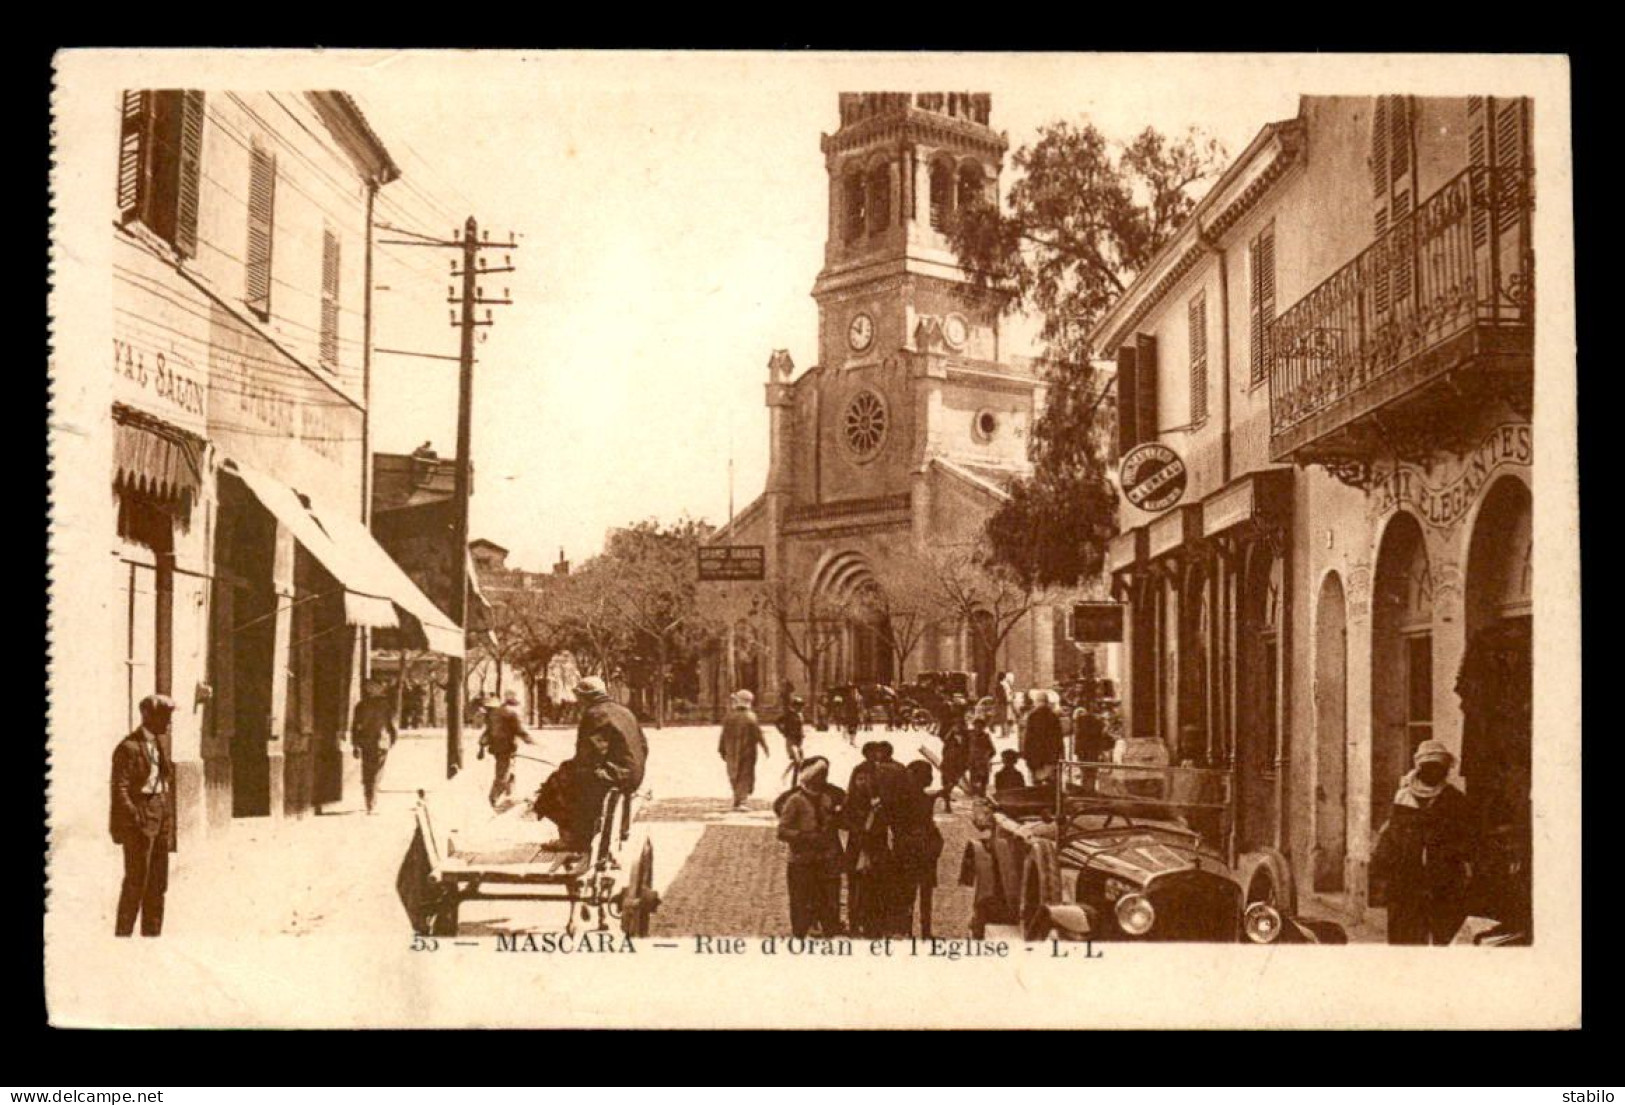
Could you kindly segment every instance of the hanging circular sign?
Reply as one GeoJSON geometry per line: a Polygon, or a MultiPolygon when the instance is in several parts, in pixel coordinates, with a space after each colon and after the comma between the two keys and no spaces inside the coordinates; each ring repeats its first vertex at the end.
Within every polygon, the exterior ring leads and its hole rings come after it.
{"type": "Polygon", "coordinates": [[[1173,506],[1182,498],[1187,486],[1187,472],[1185,464],[1175,451],[1159,442],[1147,442],[1133,448],[1122,459],[1119,470],[1120,482],[1124,495],[1133,506],[1145,512],[1163,511],[1173,506]]]}

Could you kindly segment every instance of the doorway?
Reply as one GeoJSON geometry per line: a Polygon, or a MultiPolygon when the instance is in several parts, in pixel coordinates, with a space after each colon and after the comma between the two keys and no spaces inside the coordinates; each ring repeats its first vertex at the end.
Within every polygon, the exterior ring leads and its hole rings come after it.
{"type": "Polygon", "coordinates": [[[1264,544],[1251,547],[1243,577],[1238,634],[1239,669],[1237,706],[1238,728],[1236,745],[1237,805],[1237,843],[1243,850],[1276,846],[1277,756],[1280,720],[1279,673],[1279,629],[1283,574],[1283,562],[1264,544]]]}
{"type": "Polygon", "coordinates": [[[1531,500],[1525,484],[1513,477],[1502,477],[1484,497],[1469,548],[1465,595],[1467,642],[1457,687],[1463,713],[1462,779],[1483,818],[1476,912],[1532,933],[1531,893],[1532,573],[1531,500]]]}
{"type": "Polygon", "coordinates": [[[1316,891],[1339,892],[1344,889],[1344,868],[1347,849],[1347,646],[1345,593],[1336,572],[1329,573],[1323,582],[1317,604],[1315,670],[1313,693],[1316,733],[1315,837],[1313,884],[1316,891]]]}
{"type": "MultiPolygon", "coordinates": [[[[1373,839],[1386,820],[1388,808],[1403,776],[1410,770],[1416,745],[1432,736],[1433,664],[1432,635],[1433,611],[1432,577],[1422,531],[1414,516],[1403,512],[1396,514],[1385,531],[1379,551],[1373,585],[1372,720],[1369,788],[1373,839]]],[[[1383,905],[1380,884],[1368,887],[1372,906],[1383,905]]]]}
{"type": "Polygon", "coordinates": [[[226,726],[231,770],[231,811],[233,817],[263,817],[271,814],[270,740],[278,599],[272,581],[277,532],[276,522],[236,479],[222,475],[216,529],[216,589],[219,605],[218,632],[224,637],[215,643],[216,680],[223,692],[217,717],[226,726]]]}

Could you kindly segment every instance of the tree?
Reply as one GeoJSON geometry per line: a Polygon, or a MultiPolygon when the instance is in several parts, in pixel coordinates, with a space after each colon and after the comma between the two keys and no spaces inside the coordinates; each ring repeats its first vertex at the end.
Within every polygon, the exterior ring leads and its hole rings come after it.
{"type": "Polygon", "coordinates": [[[610,531],[598,570],[613,573],[608,602],[633,640],[629,661],[652,661],[655,725],[664,726],[667,688],[674,659],[693,659],[721,630],[698,599],[697,550],[713,529],[706,522],[685,518],[667,529],[652,520],[610,531]]]}
{"type": "Polygon", "coordinates": [[[1031,310],[1040,316],[1048,399],[1028,438],[1034,475],[1015,484],[1009,500],[987,521],[986,533],[993,559],[1013,572],[1022,584],[1071,586],[1100,572],[1107,540],[1115,533],[1116,495],[1107,477],[1101,439],[1113,410],[1102,405],[1109,389],[1096,383],[1087,340],[1094,325],[1195,209],[1197,187],[1221,170],[1224,154],[1218,143],[1194,130],[1174,141],[1149,128],[1125,146],[1114,146],[1092,124],[1061,122],[1041,128],[1038,140],[1013,155],[1017,176],[1008,193],[1008,211],[982,200],[963,207],[950,230],[957,254],[978,288],[1002,293],[1008,307],[1031,310]]]}
{"type": "Polygon", "coordinates": [[[1041,585],[1023,579],[1007,565],[990,559],[971,543],[945,547],[927,554],[939,602],[959,622],[968,628],[990,655],[995,656],[1017,624],[1037,608],[1063,604],[1074,595],[1073,589],[1041,585]]]}
{"type": "Polygon", "coordinates": [[[956,611],[946,600],[946,594],[939,581],[937,567],[931,558],[912,551],[885,556],[875,565],[876,587],[861,597],[875,604],[878,612],[884,614],[889,626],[889,645],[895,658],[896,682],[906,682],[906,663],[930,629],[944,619],[956,617],[956,611]]]}
{"type": "Polygon", "coordinates": [[[778,628],[781,639],[807,672],[809,700],[813,705],[815,721],[820,720],[822,707],[819,694],[822,657],[835,645],[836,637],[832,630],[855,615],[855,605],[852,599],[806,585],[785,581],[781,587],[766,586],[758,594],[759,608],[778,628]]]}

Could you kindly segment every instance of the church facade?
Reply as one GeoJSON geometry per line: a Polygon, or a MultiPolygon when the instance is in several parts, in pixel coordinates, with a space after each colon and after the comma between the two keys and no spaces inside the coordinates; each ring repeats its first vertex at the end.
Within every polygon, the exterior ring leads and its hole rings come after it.
{"type": "MultiPolygon", "coordinates": [[[[839,127],[822,138],[830,193],[825,263],[811,291],[819,312],[818,363],[798,374],[787,350],[776,351],[769,362],[766,397],[772,439],[765,491],[713,537],[714,544],[764,546],[766,581],[759,585],[778,617],[756,620],[757,634],[738,633],[712,683],[755,689],[759,702],[776,702],[787,684],[802,692],[850,682],[902,682],[925,670],[970,671],[985,694],[998,671],[1010,670],[1021,687],[1050,685],[1071,672],[1072,645],[1057,642],[1055,612],[1039,607],[992,632],[979,632],[962,617],[939,617],[913,642],[892,631],[888,582],[914,577],[926,557],[975,548],[986,519],[1006,500],[1010,483],[1028,472],[1027,436],[1044,399],[1043,379],[1030,359],[1007,356],[1001,344],[999,297],[975,287],[957,260],[946,230],[959,206],[981,199],[996,201],[1007,140],[989,125],[991,96],[967,93],[842,93],[839,127]]],[[[750,584],[730,583],[736,599],[750,584]]]]}

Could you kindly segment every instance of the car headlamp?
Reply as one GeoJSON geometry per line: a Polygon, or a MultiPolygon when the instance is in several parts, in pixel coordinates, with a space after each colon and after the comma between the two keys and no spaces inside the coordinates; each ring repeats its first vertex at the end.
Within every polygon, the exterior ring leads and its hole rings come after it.
{"type": "Polygon", "coordinates": [[[1142,894],[1132,893],[1119,898],[1114,908],[1119,926],[1128,935],[1139,936],[1149,932],[1155,921],[1155,911],[1149,899],[1142,894]]]}
{"type": "Polygon", "coordinates": [[[1254,902],[1247,907],[1243,916],[1243,930],[1250,941],[1259,944],[1273,943],[1280,937],[1283,927],[1282,917],[1274,907],[1264,902],[1254,902]]]}

